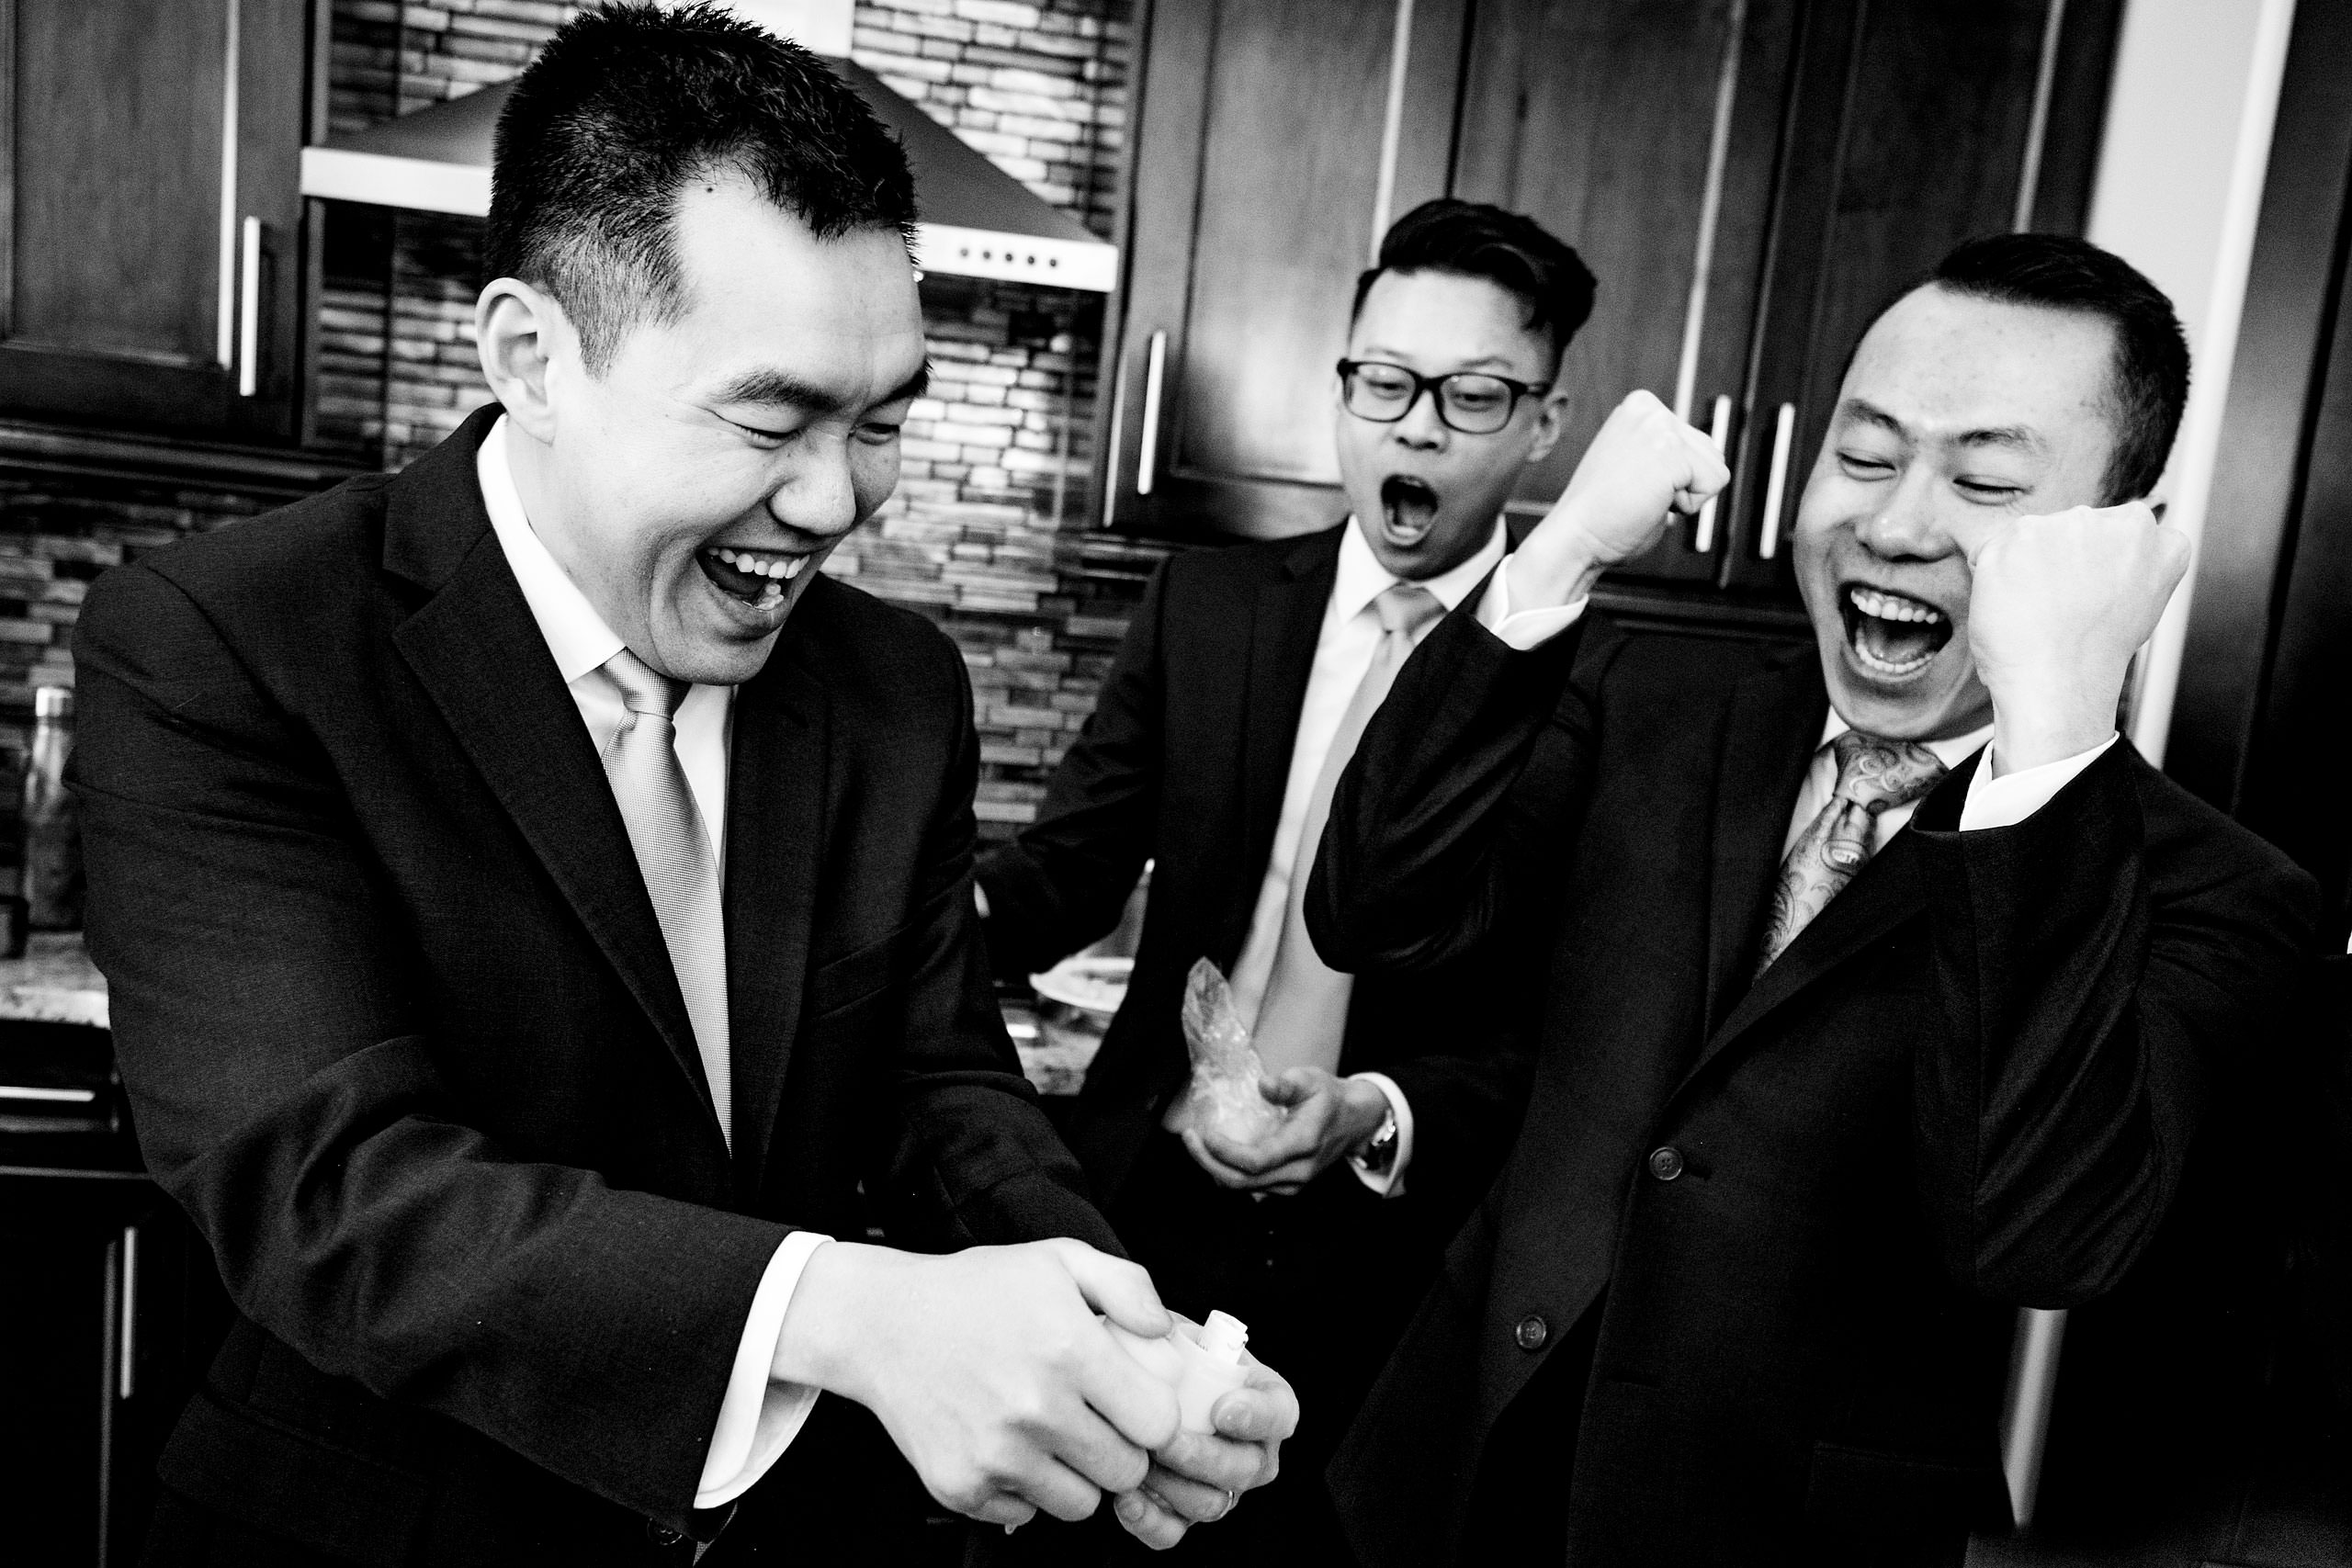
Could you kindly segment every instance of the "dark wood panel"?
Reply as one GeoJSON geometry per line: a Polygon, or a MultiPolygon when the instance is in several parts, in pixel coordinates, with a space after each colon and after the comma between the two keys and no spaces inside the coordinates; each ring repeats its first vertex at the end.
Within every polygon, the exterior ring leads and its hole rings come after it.
{"type": "Polygon", "coordinates": [[[8,339],[182,367],[216,363],[227,12],[225,0],[18,0],[15,7],[14,223],[8,339]]]}
{"type": "MultiPolygon", "coordinates": [[[[1108,520],[1180,537],[1212,533],[1277,536],[1329,525],[1342,511],[1330,434],[1337,393],[1331,367],[1343,350],[1351,286],[1371,255],[1397,6],[1319,0],[1157,0],[1149,17],[1134,175],[1121,348],[1114,384],[1108,520]],[[1165,344],[1159,418],[1147,441],[1150,344],[1157,333],[1165,344]]],[[[1409,8],[1411,34],[1389,212],[1397,214],[1442,191],[1451,160],[1465,0],[1422,0],[1409,8]]]]}
{"type": "MultiPolygon", "coordinates": [[[[1649,1],[1489,0],[1478,8],[1467,69],[1455,195],[1527,212],[1578,249],[1599,279],[1595,314],[1568,353],[1561,374],[1577,391],[1560,447],[1521,485],[1513,507],[1538,515],[1556,498],[1601,422],[1627,391],[1646,388],[1671,403],[1678,399],[1702,231],[1710,218],[1708,178],[1720,115],[1725,156],[1712,209],[1713,231],[1688,412],[1705,425],[1717,394],[1736,396],[1745,363],[1794,28],[1792,0],[1713,0],[1698,6],[1649,1]]],[[[1710,579],[1714,557],[1697,553],[1687,527],[1628,574],[1710,579]]]]}
{"type": "Polygon", "coordinates": [[[2340,290],[2348,169],[2352,169],[2352,76],[2342,64],[2352,53],[2352,7],[2305,5],[2294,19],[2205,527],[2165,759],[2166,772],[2225,811],[2240,806],[2248,749],[2274,634],[2273,605],[2289,564],[2331,321],[2340,290]]]}
{"type": "Polygon", "coordinates": [[[1205,476],[1329,485],[1339,480],[1331,436],[1334,388],[1330,366],[1345,351],[1347,289],[1370,253],[1392,50],[1385,6],[1269,5],[1263,0],[1222,0],[1217,7],[1188,304],[1174,416],[1175,468],[1205,476]]]}
{"type": "Polygon", "coordinates": [[[2305,475],[2267,681],[2248,756],[2239,816],[2320,878],[2330,921],[2331,947],[2341,946],[2347,915],[2347,884],[2352,884],[2352,796],[2344,784],[2352,773],[2352,312],[2344,309],[2345,256],[2341,238],[2335,262],[2334,333],[2321,395],[2310,429],[2305,475]]]}

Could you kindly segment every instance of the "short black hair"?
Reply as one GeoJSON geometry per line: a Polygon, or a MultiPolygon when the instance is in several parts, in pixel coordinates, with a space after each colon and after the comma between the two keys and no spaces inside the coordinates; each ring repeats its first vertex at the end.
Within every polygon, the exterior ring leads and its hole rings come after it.
{"type": "Polygon", "coordinates": [[[1349,319],[1352,325],[1376,279],[1385,273],[1442,272],[1488,280],[1519,299],[1527,311],[1526,327],[1548,334],[1555,363],[1592,312],[1597,280],[1577,252],[1530,218],[1490,205],[1441,197],[1424,203],[1399,218],[1384,237],[1375,265],[1360,274],[1349,319]]]}
{"type": "Polygon", "coordinates": [[[2143,498],[2154,489],[2163,471],[2185,407],[2191,372],[2187,337],[2170,301],[2147,277],[2120,258],[2080,238],[2049,233],[2002,233],[1966,241],[1945,256],[1921,283],[1972,297],[2099,317],[2113,325],[2116,339],[2109,395],[2116,441],[2103,481],[2105,504],[2143,498]]]}
{"type": "Polygon", "coordinates": [[[673,236],[676,198],[687,181],[721,172],[739,175],[824,241],[862,228],[894,227],[910,243],[917,209],[905,152],[854,91],[808,51],[707,3],[670,9],[633,0],[588,11],[564,26],[517,80],[497,122],[484,260],[488,276],[513,276],[553,295],[576,323],[589,371],[601,376],[627,331],[644,321],[673,321],[685,305],[673,236]]]}

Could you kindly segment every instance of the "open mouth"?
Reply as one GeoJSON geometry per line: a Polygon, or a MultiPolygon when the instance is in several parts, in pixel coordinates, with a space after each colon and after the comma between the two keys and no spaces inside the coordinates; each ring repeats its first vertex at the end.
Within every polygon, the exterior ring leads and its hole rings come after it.
{"type": "Polygon", "coordinates": [[[1856,583],[1846,585],[1839,600],[1849,647],[1862,668],[1884,678],[1899,680],[1924,671],[1954,632],[1951,617],[1928,604],[1908,596],[1856,583]]]}
{"type": "Polygon", "coordinates": [[[772,606],[782,599],[787,586],[804,571],[814,558],[809,555],[752,550],[731,547],[710,547],[698,551],[697,560],[706,576],[722,592],[752,606],[772,606]]]}
{"type": "Polygon", "coordinates": [[[1402,547],[1416,545],[1428,536],[1436,522],[1440,501],[1432,488],[1424,480],[1411,475],[1393,475],[1384,480],[1381,487],[1384,534],[1390,543],[1402,547]]]}

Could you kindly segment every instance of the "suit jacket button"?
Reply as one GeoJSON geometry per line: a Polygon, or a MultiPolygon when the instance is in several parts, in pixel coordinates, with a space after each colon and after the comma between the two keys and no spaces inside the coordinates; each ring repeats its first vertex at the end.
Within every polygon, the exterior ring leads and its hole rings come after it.
{"type": "Polygon", "coordinates": [[[662,1525],[649,1518],[646,1522],[646,1533],[650,1540],[656,1546],[667,1548],[678,1545],[686,1539],[684,1533],[662,1525]]]}
{"type": "Polygon", "coordinates": [[[1685,1161],[1681,1154],[1672,1146],[1660,1146],[1647,1156],[1647,1168],[1651,1175],[1658,1180],[1668,1182],[1675,1180],[1685,1170],[1685,1161]]]}
{"type": "Polygon", "coordinates": [[[1514,1330],[1513,1337],[1519,1348],[1525,1351],[1532,1352],[1541,1349],[1548,1340],[1548,1325],[1542,1315],[1531,1314],[1519,1322],[1514,1330]]]}

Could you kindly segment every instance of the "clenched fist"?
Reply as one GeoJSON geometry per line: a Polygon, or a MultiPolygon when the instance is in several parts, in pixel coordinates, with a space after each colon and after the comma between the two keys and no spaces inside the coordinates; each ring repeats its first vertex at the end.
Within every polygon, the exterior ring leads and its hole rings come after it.
{"type": "Polygon", "coordinates": [[[2190,562],[2190,546],[2179,530],[2162,527],[2149,506],[2138,502],[2105,508],[2077,507],[2058,514],[2005,519],[1966,544],[1973,572],[1968,627],[1973,660],[1995,707],[1997,739],[1995,761],[2003,774],[2070,757],[2102,743],[2113,731],[2117,705],[2132,656],[2147,640],[2190,562]]]}
{"type": "Polygon", "coordinates": [[[1593,440],[1559,500],[1515,554],[1510,569],[1510,593],[1513,609],[1540,608],[1569,604],[1588,592],[1600,572],[1650,547],[1663,532],[1670,511],[1694,511],[1724,489],[1730,477],[1722,455],[1708,435],[1679,419],[1649,391],[1636,389],[1619,404],[1593,440]]]}

